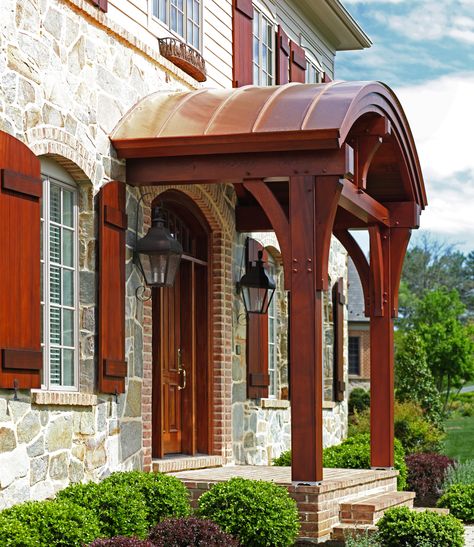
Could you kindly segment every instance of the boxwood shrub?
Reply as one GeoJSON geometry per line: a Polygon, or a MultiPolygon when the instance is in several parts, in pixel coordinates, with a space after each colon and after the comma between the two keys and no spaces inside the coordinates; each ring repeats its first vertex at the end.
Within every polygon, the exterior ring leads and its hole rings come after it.
{"type": "Polygon", "coordinates": [[[156,526],[150,532],[149,537],[154,547],[238,547],[239,543],[229,534],[225,532],[215,523],[209,520],[193,517],[186,517],[175,519],[166,519],[156,526]]]}
{"type": "Polygon", "coordinates": [[[112,538],[97,539],[88,545],[88,547],[155,547],[153,543],[148,540],[144,540],[132,537],[117,536],[112,538]]]}
{"type": "Polygon", "coordinates": [[[20,504],[0,512],[0,535],[2,547],[28,547],[32,546],[39,547],[80,547],[101,535],[99,523],[93,511],[66,500],[50,500],[41,502],[37,501],[20,504]]]}
{"type": "Polygon", "coordinates": [[[165,518],[172,517],[183,517],[189,515],[191,511],[189,500],[189,492],[181,481],[175,477],[159,473],[149,473],[138,471],[133,471],[129,472],[115,472],[101,482],[104,487],[110,488],[129,489],[142,494],[147,512],[147,518],[148,528],[150,528],[165,518]]]}
{"type": "Polygon", "coordinates": [[[397,547],[401,546],[408,547],[462,547],[464,543],[464,528],[461,522],[452,515],[443,515],[428,511],[419,512],[410,510],[406,507],[397,507],[386,511],[383,517],[377,524],[379,530],[378,539],[383,547],[397,547]]]}
{"type": "Polygon", "coordinates": [[[100,526],[100,533],[94,537],[134,536],[144,539],[148,531],[148,513],[144,497],[142,493],[125,485],[119,486],[104,481],[97,484],[92,482],[72,485],[58,493],[58,499],[67,500],[92,510],[97,516],[100,526]]]}
{"type": "Polygon", "coordinates": [[[291,466],[291,450],[286,450],[288,451],[283,451],[279,456],[273,459],[273,465],[276,466],[291,466]]]}
{"type": "Polygon", "coordinates": [[[451,514],[457,517],[466,523],[474,523],[474,484],[456,484],[451,486],[438,501],[438,506],[441,507],[449,508],[451,514]]]}
{"type": "Polygon", "coordinates": [[[256,547],[283,547],[293,545],[299,529],[298,514],[296,504],[285,488],[270,482],[251,480],[240,478],[233,478],[228,481],[215,484],[199,498],[198,504],[200,516],[210,519],[217,523],[222,529],[238,539],[242,545],[256,547]]]}
{"type": "MultiPolygon", "coordinates": [[[[323,453],[323,463],[324,467],[333,468],[370,469],[371,465],[370,460],[370,434],[359,434],[348,438],[340,444],[326,448],[323,453]]],[[[398,490],[402,490],[406,487],[407,469],[404,450],[401,442],[395,439],[394,446],[394,459],[395,467],[399,472],[397,479],[397,484],[398,490]]]]}

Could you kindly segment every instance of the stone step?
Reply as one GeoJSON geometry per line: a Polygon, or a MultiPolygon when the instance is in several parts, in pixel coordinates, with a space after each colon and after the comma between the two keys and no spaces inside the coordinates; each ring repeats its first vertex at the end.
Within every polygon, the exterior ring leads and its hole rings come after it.
{"type": "Polygon", "coordinates": [[[413,501],[415,497],[415,492],[400,492],[396,491],[376,495],[345,502],[340,504],[340,522],[352,524],[374,524],[382,517],[385,510],[393,507],[406,506],[413,509],[413,501]]]}
{"type": "Polygon", "coordinates": [[[377,530],[377,526],[370,524],[356,524],[342,523],[333,527],[331,534],[331,542],[341,542],[343,545],[349,536],[354,538],[375,533],[377,530]]]}

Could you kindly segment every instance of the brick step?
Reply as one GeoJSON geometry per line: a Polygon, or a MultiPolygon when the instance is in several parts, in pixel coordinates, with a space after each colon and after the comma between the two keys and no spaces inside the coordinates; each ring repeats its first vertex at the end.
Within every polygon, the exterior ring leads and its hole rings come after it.
{"type": "Polygon", "coordinates": [[[343,545],[349,536],[354,538],[375,533],[377,530],[377,526],[370,524],[356,524],[342,523],[333,527],[331,534],[331,542],[341,542],[343,545]]]}
{"type": "Polygon", "coordinates": [[[339,514],[341,523],[358,524],[374,524],[382,517],[385,510],[393,507],[406,506],[413,509],[413,501],[415,497],[415,492],[401,492],[395,491],[371,496],[343,503],[340,504],[340,512],[339,514]]]}

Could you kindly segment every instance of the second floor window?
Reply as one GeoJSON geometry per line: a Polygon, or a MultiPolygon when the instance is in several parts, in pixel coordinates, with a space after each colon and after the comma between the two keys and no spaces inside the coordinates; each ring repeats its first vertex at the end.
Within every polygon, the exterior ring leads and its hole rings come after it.
{"type": "Polygon", "coordinates": [[[43,176],[42,221],[42,245],[41,250],[42,276],[43,344],[44,361],[43,384],[46,389],[77,389],[78,363],[77,301],[77,192],[75,187],[48,176],[43,176]]]}
{"type": "Polygon", "coordinates": [[[201,0],[153,0],[153,15],[161,21],[193,47],[198,50],[201,48],[201,25],[202,19],[201,4],[201,0]]]}
{"type": "Polygon", "coordinates": [[[321,68],[314,63],[307,59],[306,64],[305,83],[322,83],[322,72],[321,68]]]}
{"type": "Polygon", "coordinates": [[[275,56],[274,52],[275,46],[275,37],[274,24],[258,7],[254,6],[253,31],[253,81],[254,85],[273,85],[275,82],[275,56]]]}

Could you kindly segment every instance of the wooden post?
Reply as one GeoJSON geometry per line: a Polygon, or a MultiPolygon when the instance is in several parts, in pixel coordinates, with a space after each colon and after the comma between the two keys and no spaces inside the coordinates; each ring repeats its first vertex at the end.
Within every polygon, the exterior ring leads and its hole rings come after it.
{"type": "Polygon", "coordinates": [[[394,320],[397,314],[398,291],[403,262],[410,235],[410,228],[400,228],[390,229],[372,225],[369,229],[370,241],[370,279],[371,285],[370,330],[371,382],[371,466],[377,468],[394,467],[394,346],[393,342],[394,320]]]}
{"type": "Polygon", "coordinates": [[[322,434],[323,421],[322,404],[323,395],[322,380],[322,289],[327,287],[327,266],[331,231],[342,186],[338,177],[295,176],[290,178],[289,186],[290,204],[289,222],[290,226],[291,256],[290,285],[291,289],[290,312],[290,336],[292,440],[292,481],[311,483],[323,480],[322,457],[323,453],[322,434]]]}

